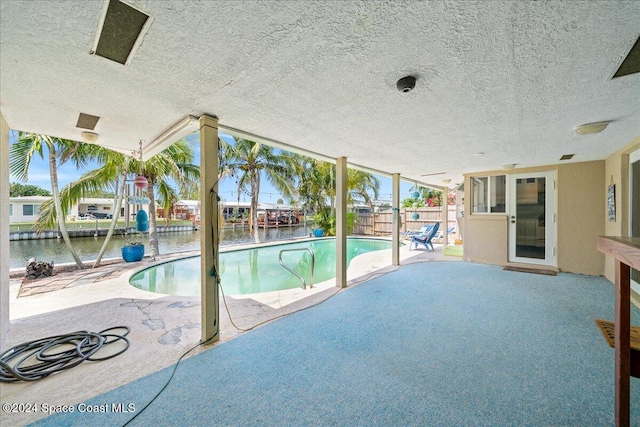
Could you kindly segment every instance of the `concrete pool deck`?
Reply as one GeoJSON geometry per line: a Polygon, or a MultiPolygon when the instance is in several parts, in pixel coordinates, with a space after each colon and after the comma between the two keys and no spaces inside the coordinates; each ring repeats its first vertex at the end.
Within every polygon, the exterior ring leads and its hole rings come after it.
{"type": "MultiPolygon", "coordinates": [[[[194,253],[183,253],[165,256],[156,261],[145,260],[132,264],[122,263],[108,265],[100,268],[56,274],[53,278],[39,281],[38,286],[25,287],[19,298],[22,279],[11,280],[11,315],[12,327],[5,344],[6,349],[21,343],[49,336],[84,330],[97,332],[107,328],[123,325],[130,327],[130,348],[121,355],[105,361],[83,363],[66,372],[55,374],[36,382],[0,383],[0,399],[4,403],[73,405],[146,375],[176,363],[183,354],[191,349],[190,356],[212,347],[198,344],[200,340],[200,297],[167,296],[136,289],[127,282],[136,271],[156,263],[186,256],[194,253]]],[[[245,332],[234,328],[246,329],[265,323],[293,312],[320,303],[338,291],[333,280],[315,284],[314,289],[299,289],[240,296],[227,296],[226,300],[232,320],[220,300],[220,340],[215,345],[232,339],[245,332]]],[[[390,265],[391,249],[363,254],[353,259],[348,271],[349,287],[399,268],[390,265]]],[[[458,261],[462,258],[443,255],[442,245],[435,245],[435,252],[427,252],[423,249],[409,251],[407,246],[400,247],[401,264],[445,260],[458,261]]],[[[5,413],[0,414],[0,425],[23,425],[48,415],[40,412],[5,413]]]]}

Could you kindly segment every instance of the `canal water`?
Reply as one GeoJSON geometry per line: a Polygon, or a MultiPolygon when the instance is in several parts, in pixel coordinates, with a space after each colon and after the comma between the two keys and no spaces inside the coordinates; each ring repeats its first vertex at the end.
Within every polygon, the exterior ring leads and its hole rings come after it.
{"type": "MultiPolygon", "coordinates": [[[[10,241],[9,245],[10,255],[10,268],[25,268],[28,259],[34,257],[37,261],[53,262],[57,264],[72,263],[73,259],[69,253],[63,239],[42,239],[38,240],[26,240],[10,241]]],[[[184,232],[170,232],[158,234],[160,254],[166,254],[200,249],[200,231],[186,231],[184,232]]],[[[288,227],[264,229],[259,230],[261,242],[282,240],[309,235],[311,229],[304,226],[288,227]]],[[[104,237],[83,237],[71,239],[73,246],[83,261],[95,260],[104,242],[104,237]]],[[[247,243],[251,243],[255,240],[250,234],[248,228],[238,228],[236,229],[224,229],[221,239],[221,246],[247,243]]],[[[121,247],[127,242],[120,236],[112,236],[103,259],[121,257],[121,247]]],[[[148,252],[148,236],[144,236],[142,240],[145,245],[145,251],[148,252]]]]}

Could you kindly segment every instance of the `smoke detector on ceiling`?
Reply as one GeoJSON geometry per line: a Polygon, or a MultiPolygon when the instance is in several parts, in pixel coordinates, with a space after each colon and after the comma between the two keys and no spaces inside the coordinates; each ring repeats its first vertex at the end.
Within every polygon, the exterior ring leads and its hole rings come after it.
{"type": "Polygon", "coordinates": [[[408,76],[401,78],[397,83],[397,88],[399,91],[404,93],[409,92],[415,87],[416,82],[416,78],[412,76],[408,76]]]}

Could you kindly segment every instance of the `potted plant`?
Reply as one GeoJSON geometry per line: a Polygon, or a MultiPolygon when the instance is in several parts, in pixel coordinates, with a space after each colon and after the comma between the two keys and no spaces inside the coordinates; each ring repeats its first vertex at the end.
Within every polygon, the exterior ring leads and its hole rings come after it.
{"type": "Polygon", "coordinates": [[[134,262],[142,260],[144,253],[145,249],[144,244],[139,239],[138,241],[139,235],[135,232],[132,239],[127,242],[121,249],[122,258],[127,262],[134,262]]]}

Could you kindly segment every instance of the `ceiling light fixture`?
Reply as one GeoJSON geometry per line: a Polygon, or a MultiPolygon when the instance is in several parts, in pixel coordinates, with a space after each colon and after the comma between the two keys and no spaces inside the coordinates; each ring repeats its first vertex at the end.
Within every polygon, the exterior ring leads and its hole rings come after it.
{"type": "Polygon", "coordinates": [[[99,135],[96,133],[87,131],[83,131],[82,133],[81,131],[81,135],[84,140],[89,143],[95,143],[98,139],[99,135]]]}
{"type": "Polygon", "coordinates": [[[478,153],[474,153],[473,156],[478,157],[484,156],[486,154],[483,152],[476,152],[478,153]]]}
{"type": "Polygon", "coordinates": [[[593,134],[602,132],[608,125],[611,121],[602,121],[604,122],[599,122],[580,125],[575,127],[574,130],[577,133],[581,135],[593,134]]]}
{"type": "Polygon", "coordinates": [[[501,165],[501,169],[504,170],[513,170],[516,166],[516,164],[503,164],[505,165],[501,165]]]}
{"type": "Polygon", "coordinates": [[[193,116],[188,116],[164,132],[146,146],[145,154],[150,156],[156,154],[167,147],[165,143],[173,143],[196,131],[198,128],[199,121],[197,117],[193,116]]]}

